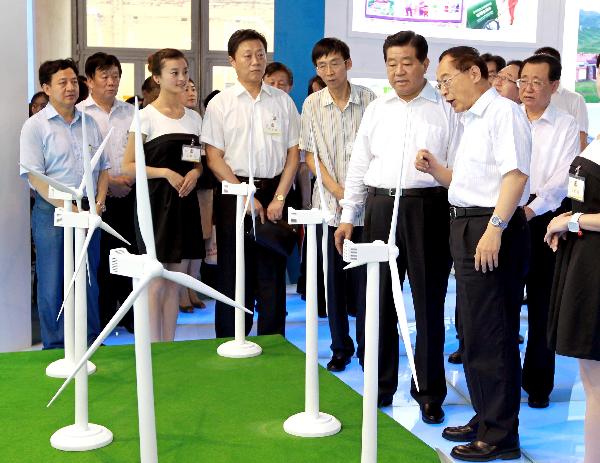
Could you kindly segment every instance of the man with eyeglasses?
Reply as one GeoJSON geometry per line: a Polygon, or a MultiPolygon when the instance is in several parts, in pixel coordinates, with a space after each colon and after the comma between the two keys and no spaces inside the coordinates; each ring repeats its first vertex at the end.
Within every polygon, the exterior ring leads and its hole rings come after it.
{"type": "Polygon", "coordinates": [[[448,196],[451,207],[450,245],[454,262],[457,291],[457,306],[461,316],[464,370],[475,415],[466,425],[445,428],[442,435],[448,440],[469,443],[454,447],[451,454],[456,459],[467,461],[490,461],[497,458],[515,459],[520,457],[518,418],[520,403],[521,368],[518,341],[523,283],[529,251],[529,239],[527,223],[523,208],[529,195],[528,180],[531,150],[531,134],[527,118],[514,102],[502,97],[489,85],[486,65],[475,48],[462,46],[449,49],[442,53],[437,71],[437,78],[443,96],[462,117],[463,130],[452,170],[445,167],[428,151],[419,151],[416,162],[417,169],[429,173],[442,184],[449,187],[448,196]]]}
{"type": "MultiPolygon", "coordinates": [[[[84,65],[90,94],[86,99],[77,104],[78,110],[85,110],[96,122],[104,138],[112,127],[111,137],[105,149],[110,161],[108,192],[103,208],[105,220],[109,223],[131,243],[135,243],[134,212],[135,194],[131,192],[134,179],[121,173],[121,165],[134,112],[134,106],[117,99],[122,70],[120,62],[116,56],[98,52],[89,57],[84,65]]],[[[119,306],[132,290],[130,279],[110,274],[109,265],[109,253],[111,249],[124,246],[122,242],[106,233],[102,233],[100,243],[100,262],[98,270],[99,304],[101,326],[104,327],[112,317],[119,306]]],[[[132,315],[128,315],[124,324],[132,331],[132,315]]],[[[137,247],[129,246],[130,252],[135,253],[137,247]]]]}
{"type": "MultiPolygon", "coordinates": [[[[402,187],[395,233],[399,252],[397,263],[402,280],[407,271],[413,298],[416,323],[416,338],[415,361],[420,390],[411,382],[411,395],[419,403],[422,421],[429,424],[440,423],[445,419],[442,405],[447,393],[444,369],[444,304],[451,262],[448,241],[449,226],[447,190],[432,177],[416,170],[413,162],[419,149],[428,149],[444,167],[449,164],[458,121],[453,111],[425,78],[429,64],[427,40],[411,31],[403,31],[386,38],[383,48],[388,80],[394,90],[378,98],[367,107],[354,143],[345,185],[341,223],[335,234],[336,246],[341,255],[344,240],[352,237],[354,220],[366,206],[364,233],[364,241],[381,240],[387,242],[398,178],[402,187]]],[[[379,379],[379,406],[390,406],[398,385],[399,339],[389,266],[382,264],[380,270],[379,379]]],[[[364,314],[359,314],[358,325],[364,325],[364,314]]]]}
{"type": "MultiPolygon", "coordinates": [[[[327,37],[320,40],[313,46],[312,61],[319,75],[327,85],[324,89],[310,95],[303,104],[300,140],[300,149],[306,151],[306,163],[312,172],[316,173],[315,155],[319,157],[320,169],[323,180],[325,207],[335,215],[320,232],[329,235],[327,254],[328,261],[327,290],[328,319],[330,328],[332,357],[327,366],[328,371],[343,371],[350,362],[355,350],[353,341],[349,333],[348,308],[364,313],[365,295],[365,267],[344,271],[345,263],[335,249],[334,233],[341,220],[341,208],[338,202],[343,199],[346,176],[355,137],[365,109],[377,97],[369,88],[349,83],[346,75],[352,66],[349,47],[342,40],[327,37]]],[[[361,241],[364,217],[361,212],[353,220],[355,240],[361,241]]],[[[315,187],[313,191],[313,207],[321,207],[319,190],[315,187]]],[[[359,330],[357,338],[363,337],[359,330]]]]}
{"type": "Polygon", "coordinates": [[[547,227],[553,217],[560,213],[571,210],[566,200],[569,166],[579,152],[579,139],[577,122],[572,116],[558,109],[550,100],[558,88],[561,75],[561,64],[553,57],[544,53],[525,59],[518,82],[522,107],[530,123],[532,132],[531,183],[531,195],[524,209],[529,225],[531,240],[531,255],[526,283],[528,306],[528,341],[523,365],[522,388],[529,394],[528,403],[531,408],[546,408],[549,404],[549,397],[554,385],[555,357],[554,351],[548,348],[546,333],[556,254],[543,242],[547,227]]]}
{"type": "Polygon", "coordinates": [[[512,60],[503,68],[499,71],[493,82],[493,85],[500,95],[513,101],[518,104],[522,103],[519,97],[519,90],[517,85],[517,81],[519,77],[519,72],[522,66],[522,61],[518,60],[512,60]]]}

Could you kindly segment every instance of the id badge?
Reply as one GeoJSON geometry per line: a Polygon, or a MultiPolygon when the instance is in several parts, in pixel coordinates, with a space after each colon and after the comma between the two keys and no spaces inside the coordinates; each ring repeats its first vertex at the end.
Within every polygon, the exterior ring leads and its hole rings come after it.
{"type": "Polygon", "coordinates": [[[568,188],[568,192],[567,196],[572,199],[582,202],[584,201],[585,182],[585,178],[575,174],[569,174],[568,188]]]}
{"type": "Polygon", "coordinates": [[[192,145],[182,145],[182,155],[181,159],[184,161],[193,162],[200,162],[201,156],[201,147],[192,145]]]}
{"type": "Polygon", "coordinates": [[[267,122],[265,128],[265,133],[273,135],[280,135],[281,133],[281,122],[277,117],[276,115],[272,115],[270,119],[267,122]]]}

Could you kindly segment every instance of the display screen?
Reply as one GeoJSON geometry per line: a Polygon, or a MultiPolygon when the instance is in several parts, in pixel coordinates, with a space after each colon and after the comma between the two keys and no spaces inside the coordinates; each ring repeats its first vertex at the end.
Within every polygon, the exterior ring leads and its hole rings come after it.
{"type": "Polygon", "coordinates": [[[537,32],[538,0],[362,0],[353,0],[352,31],[359,32],[386,34],[392,34],[401,30],[412,30],[426,37],[449,38],[472,40],[532,43],[536,41],[537,32]]]}

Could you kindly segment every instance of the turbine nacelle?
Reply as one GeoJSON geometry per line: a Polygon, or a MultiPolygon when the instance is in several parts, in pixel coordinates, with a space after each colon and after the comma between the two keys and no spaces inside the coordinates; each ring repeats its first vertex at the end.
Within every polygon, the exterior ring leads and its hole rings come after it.
{"type": "Polygon", "coordinates": [[[344,269],[348,269],[375,262],[388,262],[390,253],[388,245],[381,240],[377,240],[371,243],[355,243],[346,239],[343,246],[343,260],[349,264],[344,269]]]}
{"type": "Polygon", "coordinates": [[[307,224],[319,225],[323,223],[323,214],[321,210],[315,208],[308,210],[297,210],[291,207],[288,207],[288,223],[291,225],[303,224],[307,224]]]}
{"type": "Polygon", "coordinates": [[[245,182],[237,184],[231,183],[226,181],[222,181],[222,194],[234,195],[241,196],[246,196],[252,194],[256,192],[256,188],[254,185],[250,185],[245,182]]]}
{"type": "Polygon", "coordinates": [[[158,261],[145,254],[142,255],[132,254],[124,248],[111,249],[109,258],[110,264],[110,270],[111,274],[140,279],[148,276],[157,277],[161,275],[164,268],[162,264],[158,261]]]}

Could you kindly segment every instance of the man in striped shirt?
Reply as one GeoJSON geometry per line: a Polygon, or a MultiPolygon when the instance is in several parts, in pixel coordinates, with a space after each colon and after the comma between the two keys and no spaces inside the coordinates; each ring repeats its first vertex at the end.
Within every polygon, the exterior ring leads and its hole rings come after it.
{"type": "MultiPolygon", "coordinates": [[[[344,42],[335,38],[324,38],[316,43],[312,51],[312,61],[319,75],[326,83],[327,87],[309,96],[304,102],[301,119],[300,149],[306,151],[306,162],[312,172],[316,173],[315,154],[319,159],[324,189],[325,207],[335,215],[322,232],[329,235],[327,254],[328,259],[327,292],[328,315],[332,341],[331,348],[333,355],[326,368],[331,371],[343,371],[354,353],[354,343],[349,335],[348,304],[364,305],[364,291],[365,287],[364,268],[344,271],[344,262],[335,249],[334,232],[340,222],[341,210],[339,202],[343,197],[347,169],[355,137],[363,114],[368,104],[375,99],[375,94],[369,89],[348,82],[347,73],[352,65],[349,48],[344,42]],[[352,293],[358,297],[352,298],[352,293]]],[[[364,220],[362,212],[354,218],[355,240],[360,240],[364,220]]],[[[313,207],[321,208],[319,190],[315,187],[313,193],[313,207]]]]}

